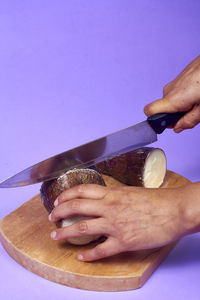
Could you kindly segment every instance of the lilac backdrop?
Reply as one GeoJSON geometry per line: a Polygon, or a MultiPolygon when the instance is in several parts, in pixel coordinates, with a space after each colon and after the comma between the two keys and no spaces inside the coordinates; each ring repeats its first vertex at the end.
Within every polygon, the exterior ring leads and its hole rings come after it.
{"type": "MultiPolygon", "coordinates": [[[[107,134],[131,125],[144,119],[143,108],[148,102],[161,97],[163,86],[172,79],[194,58],[199,55],[200,43],[199,35],[200,29],[200,4],[199,0],[149,1],[107,0],[95,1],[84,0],[64,1],[39,0],[31,1],[0,0],[0,7],[0,135],[1,139],[0,156],[0,180],[14,174],[28,166],[46,158],[107,134]]],[[[102,298],[125,299],[199,299],[199,273],[200,267],[199,242],[200,234],[185,238],[181,241],[148,281],[141,289],[127,292],[109,293],[93,292],[75,289],[53,283],[27,271],[8,256],[0,245],[0,298],[20,300],[24,298],[35,299],[96,299],[102,298]]],[[[195,129],[178,135],[169,130],[162,135],[154,146],[162,147],[166,153],[168,161],[168,168],[181,174],[194,181],[199,180],[200,176],[199,141],[200,128],[198,125],[195,129]]],[[[39,192],[40,184],[21,188],[0,190],[0,219],[39,192]]]]}

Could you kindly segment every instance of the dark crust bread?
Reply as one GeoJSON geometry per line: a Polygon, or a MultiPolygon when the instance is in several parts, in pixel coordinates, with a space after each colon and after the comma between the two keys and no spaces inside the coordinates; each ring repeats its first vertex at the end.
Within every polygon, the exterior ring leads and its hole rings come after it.
{"type": "Polygon", "coordinates": [[[105,183],[102,177],[97,171],[90,169],[74,169],[67,172],[63,175],[57,178],[43,183],[40,190],[41,199],[46,209],[50,214],[54,207],[54,202],[59,195],[64,191],[70,188],[80,184],[95,184],[104,185],[105,187],[105,183]]]}
{"type": "Polygon", "coordinates": [[[125,184],[133,186],[144,186],[144,180],[143,182],[144,176],[144,174],[145,162],[151,152],[157,149],[163,151],[162,149],[150,147],[144,147],[137,149],[115,157],[99,163],[95,165],[97,171],[106,175],[112,176],[115,179],[125,184]]]}

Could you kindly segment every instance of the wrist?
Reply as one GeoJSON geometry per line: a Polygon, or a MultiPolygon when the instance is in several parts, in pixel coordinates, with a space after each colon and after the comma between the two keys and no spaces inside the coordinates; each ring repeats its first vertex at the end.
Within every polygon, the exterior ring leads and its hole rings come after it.
{"type": "Polygon", "coordinates": [[[200,182],[196,182],[198,183],[191,183],[181,188],[180,197],[180,203],[181,225],[183,229],[184,233],[182,234],[185,235],[195,233],[200,231],[200,182]]]}

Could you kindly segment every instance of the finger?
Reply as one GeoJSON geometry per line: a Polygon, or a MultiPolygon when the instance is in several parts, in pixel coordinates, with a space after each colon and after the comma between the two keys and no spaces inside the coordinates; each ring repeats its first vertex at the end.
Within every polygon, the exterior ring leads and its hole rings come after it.
{"type": "Polygon", "coordinates": [[[54,230],[51,234],[51,238],[54,240],[64,240],[70,238],[85,236],[100,235],[109,235],[108,229],[109,227],[107,223],[104,218],[93,218],[95,219],[84,220],[76,223],[70,226],[65,227],[57,229],[54,230]]]}
{"type": "Polygon", "coordinates": [[[121,248],[119,243],[118,242],[115,238],[109,237],[106,241],[101,244],[98,245],[94,248],[89,250],[84,251],[78,254],[77,258],[82,261],[92,261],[97,260],[114,255],[119,253],[122,252],[122,248],[121,248]]]}
{"type": "Polygon", "coordinates": [[[107,187],[95,184],[80,184],[65,191],[61,193],[55,201],[54,204],[56,206],[61,203],[66,201],[79,198],[96,199],[101,199],[107,194],[108,190],[108,188],[107,187]]]}
{"type": "Polygon", "coordinates": [[[173,104],[168,98],[162,98],[157,100],[156,100],[152,102],[144,107],[144,112],[148,117],[155,114],[160,113],[166,112],[167,113],[172,113],[177,112],[177,109],[173,104]]]}
{"type": "Polygon", "coordinates": [[[64,219],[69,217],[73,215],[94,216],[101,216],[105,210],[103,202],[98,200],[84,199],[73,199],[75,200],[70,200],[66,202],[60,204],[54,208],[48,218],[52,222],[56,222],[60,220],[60,219],[64,219]]]}
{"type": "Polygon", "coordinates": [[[200,121],[200,105],[198,104],[197,104],[178,121],[174,127],[174,131],[177,133],[179,133],[184,130],[186,129],[190,129],[196,126],[200,121]]]}

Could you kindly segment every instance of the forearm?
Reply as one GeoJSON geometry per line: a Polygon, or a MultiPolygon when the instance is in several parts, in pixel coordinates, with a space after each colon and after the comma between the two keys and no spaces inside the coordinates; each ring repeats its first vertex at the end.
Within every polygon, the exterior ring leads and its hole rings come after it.
{"type": "Polygon", "coordinates": [[[195,182],[197,183],[192,183],[187,185],[182,188],[181,193],[180,201],[182,201],[181,205],[179,206],[181,207],[180,214],[183,216],[179,219],[183,220],[183,224],[182,225],[184,229],[184,235],[195,233],[200,231],[200,182],[195,182]]]}

